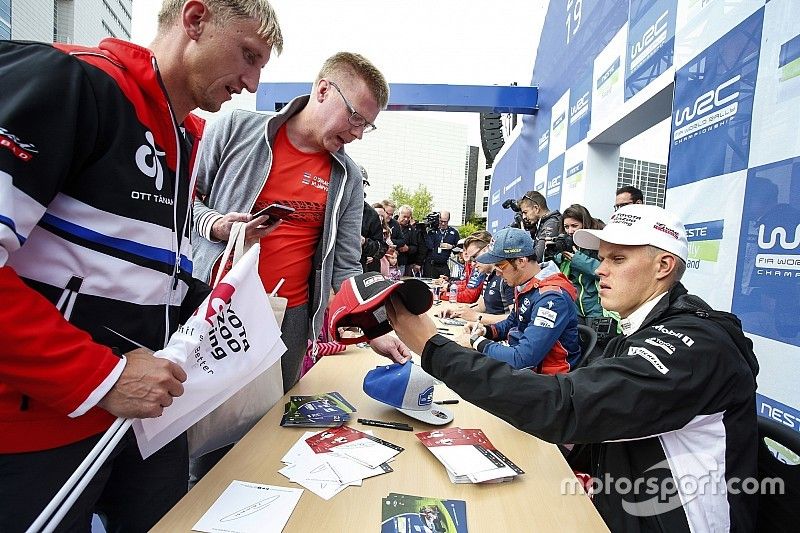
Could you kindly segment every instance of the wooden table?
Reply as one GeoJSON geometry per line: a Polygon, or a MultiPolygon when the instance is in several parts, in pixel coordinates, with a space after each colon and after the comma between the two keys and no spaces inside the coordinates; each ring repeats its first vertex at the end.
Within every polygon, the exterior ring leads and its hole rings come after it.
{"type": "MultiPolygon", "coordinates": [[[[284,532],[379,532],[381,522],[381,499],[391,492],[467,501],[469,533],[527,531],[609,531],[586,495],[562,495],[562,483],[574,476],[557,448],[515,428],[496,417],[462,400],[459,404],[446,406],[456,415],[452,426],[482,429],[495,446],[526,472],[511,482],[485,485],[451,483],[444,468],[415,436],[415,432],[431,430],[436,427],[422,423],[368,397],[362,390],[363,378],[367,371],[389,361],[369,350],[352,347],[342,354],[325,357],[290,391],[288,395],[306,395],[338,391],[359,410],[348,425],[363,430],[372,429],[376,436],[406,448],[391,464],[395,472],[366,479],[361,487],[349,487],[326,502],[306,489],[286,526],[284,532]],[[364,426],[354,420],[359,417],[410,423],[416,431],[410,432],[364,426]]],[[[232,480],[301,488],[277,472],[283,465],[280,459],[305,431],[316,430],[312,428],[285,428],[278,426],[287,400],[285,396],[151,531],[170,533],[189,531],[232,480]]],[[[444,385],[435,386],[434,400],[459,398],[444,385]]]]}

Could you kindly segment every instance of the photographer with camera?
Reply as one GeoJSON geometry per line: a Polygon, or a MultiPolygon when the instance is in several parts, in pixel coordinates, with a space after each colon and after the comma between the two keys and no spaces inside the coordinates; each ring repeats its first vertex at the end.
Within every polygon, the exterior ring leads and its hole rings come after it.
{"type": "Polygon", "coordinates": [[[564,233],[547,241],[545,257],[553,260],[559,267],[562,273],[567,276],[578,292],[576,303],[579,321],[595,330],[598,338],[597,343],[598,350],[602,349],[618,332],[618,314],[602,309],[599,294],[599,278],[595,272],[601,264],[596,250],[583,249],[576,246],[573,240],[574,233],[581,229],[602,230],[605,225],[601,220],[593,218],[585,207],[579,204],[573,204],[563,212],[564,233]]]}
{"type": "MultiPolygon", "coordinates": [[[[550,211],[547,205],[546,199],[539,191],[528,191],[518,202],[524,221],[531,225],[530,231],[535,243],[534,253],[538,262],[543,262],[544,258],[546,239],[555,237],[561,233],[562,219],[561,215],[558,210],[550,211]]],[[[529,229],[527,226],[523,229],[529,229]]]]}
{"type": "Polygon", "coordinates": [[[441,276],[449,276],[450,270],[448,262],[452,250],[456,245],[460,238],[458,231],[449,225],[450,217],[450,212],[446,211],[428,213],[425,222],[426,232],[425,239],[429,253],[424,262],[423,271],[423,277],[434,278],[441,276]]]}
{"type": "Polygon", "coordinates": [[[582,323],[587,324],[587,317],[603,317],[603,311],[599,297],[599,278],[595,272],[600,264],[596,251],[579,249],[574,243],[573,236],[578,229],[603,229],[605,224],[592,218],[588,210],[580,204],[573,204],[563,212],[563,233],[551,239],[547,239],[545,253],[545,258],[553,260],[559,267],[562,273],[567,276],[577,290],[579,298],[576,302],[579,319],[582,323]]]}
{"type": "Polygon", "coordinates": [[[529,229],[525,223],[521,210],[514,198],[508,198],[501,204],[502,208],[507,209],[511,209],[514,213],[514,221],[506,227],[511,227],[523,229],[529,229]]]}

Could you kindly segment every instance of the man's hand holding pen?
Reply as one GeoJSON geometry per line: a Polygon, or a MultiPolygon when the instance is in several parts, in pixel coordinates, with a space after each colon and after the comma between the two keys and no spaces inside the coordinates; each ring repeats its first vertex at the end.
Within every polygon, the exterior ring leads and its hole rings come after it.
{"type": "Polygon", "coordinates": [[[472,338],[479,336],[484,336],[486,333],[486,327],[479,323],[475,322],[473,323],[469,323],[463,327],[463,332],[456,337],[455,341],[460,345],[468,348],[472,348],[472,338]]]}

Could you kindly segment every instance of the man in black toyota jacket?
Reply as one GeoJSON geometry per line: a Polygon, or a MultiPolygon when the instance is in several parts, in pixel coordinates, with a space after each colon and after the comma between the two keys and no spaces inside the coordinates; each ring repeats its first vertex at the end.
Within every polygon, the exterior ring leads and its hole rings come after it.
{"type": "Polygon", "coordinates": [[[685,227],[676,218],[657,206],[629,205],[617,210],[604,230],[579,230],[574,241],[582,248],[599,249],[600,296],[604,308],[620,313],[623,334],[608,344],[602,357],[565,375],[547,376],[517,370],[436,334],[435,325],[425,316],[412,316],[397,298],[392,298],[388,316],[400,338],[415,352],[422,354],[422,367],[467,400],[500,417],[520,429],[550,442],[576,444],[569,459],[574,468],[592,474],[593,502],[611,531],[751,531],[755,526],[757,495],[746,493],[747,481],[756,478],[757,437],[755,394],[758,366],[750,340],[745,337],[736,316],[713,310],[699,298],[689,294],[679,281],[685,269],[687,246],[685,227]]]}

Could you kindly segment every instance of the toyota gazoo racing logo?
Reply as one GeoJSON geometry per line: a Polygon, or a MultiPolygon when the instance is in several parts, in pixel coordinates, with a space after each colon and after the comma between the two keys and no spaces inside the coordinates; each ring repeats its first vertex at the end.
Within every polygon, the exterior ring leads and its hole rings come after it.
{"type": "Polygon", "coordinates": [[[236,290],[234,286],[224,282],[218,284],[213,290],[209,296],[208,303],[205,312],[204,320],[213,327],[214,323],[213,319],[218,315],[223,313],[226,306],[230,304],[232,297],[236,290]]]}
{"type": "Polygon", "coordinates": [[[675,346],[657,337],[650,337],[644,341],[644,342],[663,349],[666,353],[672,355],[675,351],[675,346]]]}
{"type": "Polygon", "coordinates": [[[627,226],[632,226],[641,220],[642,216],[625,213],[621,211],[617,211],[612,215],[610,219],[610,223],[617,224],[623,224],[627,226]]]}
{"type": "Polygon", "coordinates": [[[737,88],[742,74],[737,74],[716,87],[698,96],[690,106],[679,108],[675,111],[673,142],[678,144],[695,136],[705,133],[721,126],[735,116],[738,110],[738,100],[740,93],[737,88]]]}
{"type": "Polygon", "coordinates": [[[135,157],[135,161],[139,170],[149,178],[154,178],[155,184],[157,190],[162,190],[164,179],[164,172],[159,158],[165,155],[165,152],[159,151],[156,147],[154,137],[151,131],[146,131],[145,134],[146,143],[140,146],[136,152],[135,157]]]}
{"type": "MultiPolygon", "coordinates": [[[[764,224],[759,224],[758,229],[758,246],[760,250],[771,251],[776,248],[776,252],[796,251],[800,246],[800,223],[793,228],[777,226],[768,231],[764,224]]],[[[800,276],[800,253],[759,253],[756,255],[755,266],[759,269],[769,269],[770,275],[777,275],[778,271],[783,271],[782,276],[800,276]]]]}

